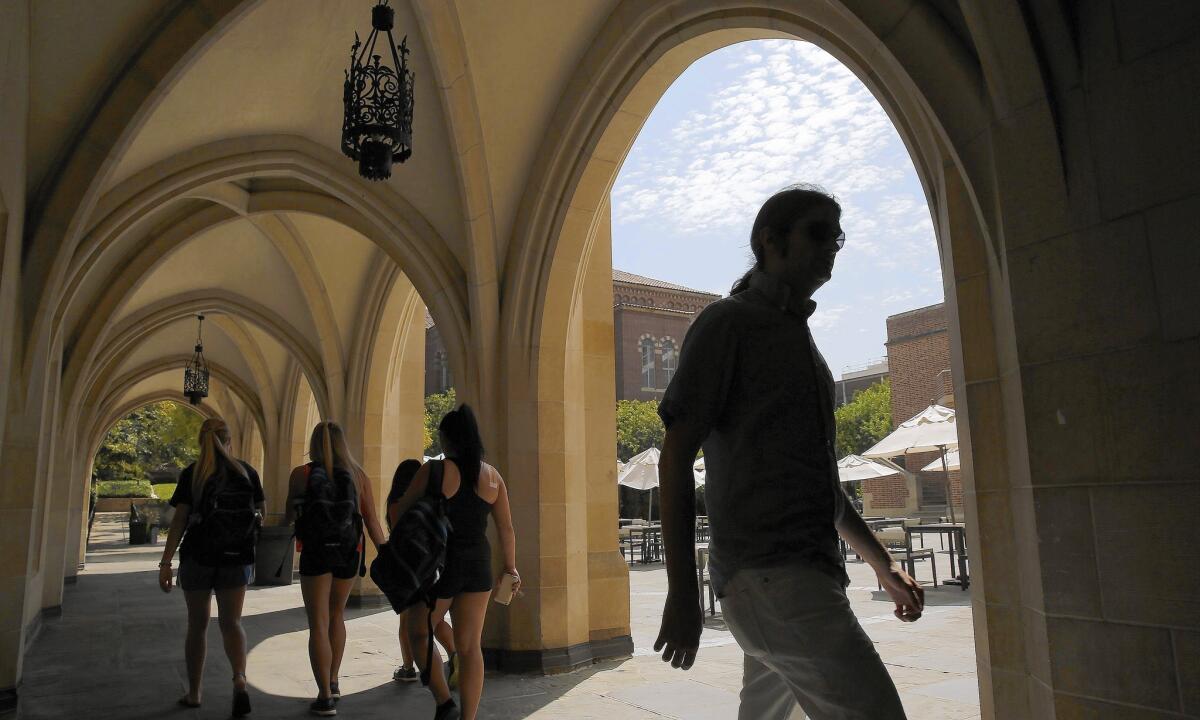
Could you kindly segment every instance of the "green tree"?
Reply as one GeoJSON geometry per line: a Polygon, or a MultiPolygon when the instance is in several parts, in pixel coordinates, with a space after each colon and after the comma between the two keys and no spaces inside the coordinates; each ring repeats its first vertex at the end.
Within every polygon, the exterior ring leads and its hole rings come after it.
{"type": "Polygon", "coordinates": [[[437,428],[444,416],[457,406],[456,394],[454,388],[449,388],[446,392],[432,394],[425,397],[424,438],[426,445],[424,452],[427,455],[437,455],[443,452],[438,437],[437,428]]]}
{"type": "Polygon", "coordinates": [[[198,434],[202,419],[198,414],[174,402],[163,401],[139,408],[119,420],[109,429],[97,453],[94,464],[94,475],[101,481],[143,481],[149,471],[162,467],[180,469],[194,461],[198,455],[198,434]]]}
{"type": "Polygon", "coordinates": [[[851,401],[835,411],[836,433],[836,446],[839,459],[849,454],[859,454],[872,446],[892,431],[890,403],[890,381],[886,379],[856,393],[851,401]]]}
{"type": "Polygon", "coordinates": [[[628,460],[635,455],[651,447],[662,447],[665,430],[657,411],[658,403],[653,401],[619,400],[616,408],[617,430],[617,458],[623,462],[628,460]]]}

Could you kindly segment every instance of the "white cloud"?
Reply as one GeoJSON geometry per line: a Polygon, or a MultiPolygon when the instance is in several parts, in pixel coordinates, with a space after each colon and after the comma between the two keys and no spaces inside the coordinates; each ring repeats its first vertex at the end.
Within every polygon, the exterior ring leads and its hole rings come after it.
{"type": "Polygon", "coordinates": [[[835,328],[838,324],[842,315],[849,309],[849,306],[842,304],[829,307],[818,307],[809,320],[809,326],[815,330],[826,330],[835,328]]]}
{"type": "MultiPolygon", "coordinates": [[[[631,153],[629,167],[623,168],[614,197],[614,218],[622,224],[654,218],[677,233],[745,229],[762,200],[780,187],[798,181],[819,183],[845,200],[888,187],[912,169],[908,157],[880,157],[880,151],[897,144],[893,124],[870,92],[846,67],[814,45],[792,41],[770,41],[739,50],[726,82],[714,88],[705,105],[684,115],[669,129],[669,141],[676,149],[655,155],[631,153]]],[[[879,242],[865,239],[860,247],[870,252],[879,242]]]]}

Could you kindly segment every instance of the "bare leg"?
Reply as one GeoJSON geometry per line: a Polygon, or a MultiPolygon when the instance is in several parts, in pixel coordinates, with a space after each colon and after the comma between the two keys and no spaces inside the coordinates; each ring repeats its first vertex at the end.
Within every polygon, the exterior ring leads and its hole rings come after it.
{"type": "Polygon", "coordinates": [[[219,616],[219,625],[222,635],[225,652],[234,673],[233,683],[236,688],[244,689],[246,684],[247,644],[245,633],[240,623],[244,598],[246,590],[245,586],[215,591],[219,616]]]}
{"type": "MultiPolygon", "coordinates": [[[[429,643],[433,640],[428,636],[427,621],[430,611],[423,605],[416,605],[406,613],[408,630],[410,634],[411,644],[417,666],[423,671],[429,643]]],[[[442,657],[435,644],[432,649],[432,664],[430,672],[430,689],[439,705],[450,699],[451,695],[442,668],[442,657]]],[[[450,599],[439,599],[433,612],[433,623],[435,627],[443,618],[450,605],[450,599]]]]}
{"type": "Polygon", "coordinates": [[[318,689],[318,698],[325,699],[330,697],[330,671],[332,656],[329,638],[329,602],[332,577],[330,573],[317,576],[301,576],[301,589],[309,626],[309,642],[308,646],[311,667],[318,689]]]}
{"type": "Polygon", "coordinates": [[[452,626],[443,620],[436,625],[434,629],[434,633],[437,640],[448,653],[457,653],[452,626]]]}
{"type": "Polygon", "coordinates": [[[346,579],[332,578],[329,600],[329,623],[328,630],[331,653],[329,680],[332,684],[338,682],[340,666],[343,658],[346,641],[346,629],[344,619],[344,613],[348,597],[354,583],[354,578],[346,579]]]}
{"type": "Polygon", "coordinates": [[[455,597],[452,607],[453,628],[459,661],[459,690],[462,703],[462,720],[474,720],[478,710],[484,679],[484,668],[481,647],[481,636],[488,602],[491,596],[490,590],[483,592],[463,593],[455,597]]]}
{"type": "Polygon", "coordinates": [[[185,656],[189,686],[187,700],[192,703],[200,703],[202,694],[202,678],[206,655],[206,636],[210,613],[210,591],[209,590],[184,592],[187,609],[187,631],[185,643],[185,656]]]}
{"type": "Polygon", "coordinates": [[[408,668],[414,665],[412,646],[409,634],[407,631],[407,620],[408,614],[413,610],[409,609],[401,613],[398,632],[402,658],[402,666],[408,668]]]}

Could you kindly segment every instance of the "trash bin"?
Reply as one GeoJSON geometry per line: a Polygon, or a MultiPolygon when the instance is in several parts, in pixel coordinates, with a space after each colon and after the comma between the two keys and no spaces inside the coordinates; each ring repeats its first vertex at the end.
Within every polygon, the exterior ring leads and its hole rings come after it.
{"type": "Polygon", "coordinates": [[[261,529],[256,549],[255,585],[290,585],[293,581],[293,571],[295,548],[292,538],[293,530],[291,526],[266,526],[261,529]],[[282,564],[282,570],[277,577],[276,572],[282,564]]]}
{"type": "MultiPolygon", "coordinates": [[[[135,545],[146,544],[150,542],[150,528],[154,527],[142,521],[131,520],[129,523],[129,545],[135,545]]],[[[158,529],[155,528],[155,534],[158,529]]]]}

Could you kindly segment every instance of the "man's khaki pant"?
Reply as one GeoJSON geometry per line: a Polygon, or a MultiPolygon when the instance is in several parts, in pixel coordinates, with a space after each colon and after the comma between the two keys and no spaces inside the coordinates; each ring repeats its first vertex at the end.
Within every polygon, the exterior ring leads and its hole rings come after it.
{"type": "Polygon", "coordinates": [[[724,587],[721,605],[726,623],[745,654],[743,686],[740,697],[739,720],[784,720],[807,717],[813,720],[904,720],[905,715],[895,687],[874,647],[854,616],[843,588],[832,576],[802,564],[775,568],[738,570],[724,587]]]}

